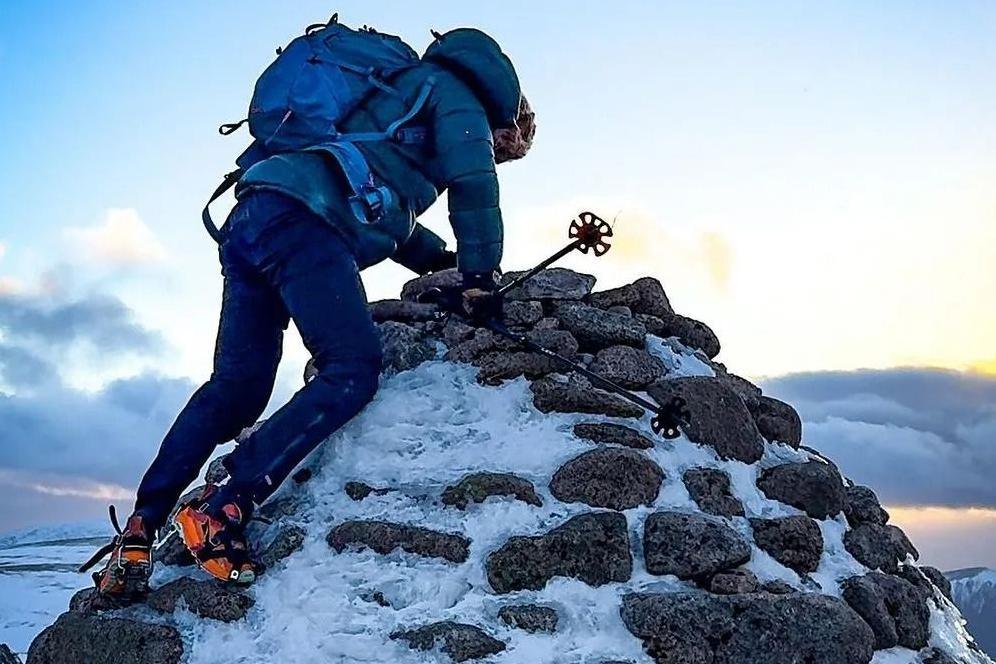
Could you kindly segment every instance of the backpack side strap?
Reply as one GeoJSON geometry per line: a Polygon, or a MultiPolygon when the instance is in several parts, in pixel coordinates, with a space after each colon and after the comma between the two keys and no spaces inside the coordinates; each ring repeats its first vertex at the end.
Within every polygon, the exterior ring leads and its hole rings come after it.
{"type": "Polygon", "coordinates": [[[240,168],[226,174],[222,182],[214,191],[210,197],[202,212],[202,221],[207,231],[214,241],[220,244],[222,239],[222,234],[220,230],[213,221],[209,210],[209,206],[235,185],[244,173],[244,169],[240,168]]]}

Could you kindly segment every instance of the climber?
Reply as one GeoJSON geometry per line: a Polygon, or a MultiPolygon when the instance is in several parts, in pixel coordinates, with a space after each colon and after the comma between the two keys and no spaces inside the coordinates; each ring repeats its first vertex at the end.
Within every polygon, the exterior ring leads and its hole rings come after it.
{"type": "MultiPolygon", "coordinates": [[[[495,284],[503,237],[495,164],[523,157],[531,146],[535,128],[533,114],[521,91],[514,67],[492,38],[475,29],[458,29],[436,37],[421,58],[411,51],[411,61],[377,82],[369,70],[334,62],[341,75],[363,70],[357,85],[372,81],[377,86],[341,119],[329,144],[317,149],[273,149],[273,143],[263,144],[257,131],[267,118],[252,119],[269,69],[257,84],[248,122],[256,141],[240,159],[235,184],[237,203],[218,235],[224,286],[213,373],[177,417],[139,487],[134,512],[108,548],[114,549],[107,566],[93,577],[104,595],[133,598],[145,593],[152,567],[150,549],[156,533],[164,527],[180,495],[215,449],[258,420],[271,395],[285,330],[292,319],[315,362],[319,374],[243,442],[223,461],[231,477],[224,485],[211,485],[177,513],[173,523],[201,566],[213,576],[245,585],[256,578],[243,530],[254,509],[276,490],[293,469],[320,443],[359,412],[375,395],[381,363],[381,347],[358,272],[389,257],[420,275],[457,266],[463,281],[455,290],[469,315],[491,316],[500,305],[495,284]],[[449,219],[458,244],[455,253],[434,233],[414,221],[445,191],[448,195],[449,219]],[[355,175],[366,167],[366,180],[357,185],[355,175]]],[[[354,31],[333,20],[291,43],[270,69],[292,56],[298,43],[327,49],[348,42],[356,48],[391,48],[405,56],[410,50],[399,39],[370,30],[354,31]]],[[[351,92],[313,78],[308,94],[326,104],[330,85],[336,98],[351,92]]],[[[286,111],[273,132],[281,131],[292,112],[286,111]]],[[[307,64],[325,64],[310,55],[307,64]]]]}

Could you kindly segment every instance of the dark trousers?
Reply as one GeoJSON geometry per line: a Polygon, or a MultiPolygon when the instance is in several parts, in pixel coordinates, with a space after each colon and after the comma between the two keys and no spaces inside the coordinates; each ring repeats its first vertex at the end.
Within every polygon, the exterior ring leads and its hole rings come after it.
{"type": "Polygon", "coordinates": [[[379,336],[367,308],[366,298],[354,256],[338,231],[294,200],[272,192],[254,192],[238,203],[228,219],[220,249],[224,290],[213,372],[208,382],[197,390],[175,421],[138,490],[136,512],[142,514],[150,528],[161,529],[184,489],[193,481],[215,447],[231,440],[260,417],[270,398],[282,349],[283,334],[292,318],[320,373],[225,459],[232,478],[221,494],[260,504],[316,446],[354,416],[371,400],[377,389],[381,358],[379,336]]]}

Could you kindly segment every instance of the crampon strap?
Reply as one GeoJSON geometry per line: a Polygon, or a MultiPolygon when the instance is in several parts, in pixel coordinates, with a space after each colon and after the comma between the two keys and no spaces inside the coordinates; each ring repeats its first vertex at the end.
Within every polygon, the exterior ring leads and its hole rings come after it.
{"type": "Polygon", "coordinates": [[[94,555],[78,568],[78,573],[84,573],[93,567],[116,548],[122,542],[123,536],[123,530],[120,526],[116,514],[116,509],[114,505],[109,505],[109,513],[111,522],[117,534],[110,542],[99,549],[94,555]]]}

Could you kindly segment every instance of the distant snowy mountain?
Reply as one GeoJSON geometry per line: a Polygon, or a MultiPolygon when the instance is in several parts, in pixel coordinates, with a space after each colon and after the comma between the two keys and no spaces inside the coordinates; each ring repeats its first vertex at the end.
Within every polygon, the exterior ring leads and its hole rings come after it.
{"type": "Polygon", "coordinates": [[[946,575],[952,583],[952,594],[955,602],[968,622],[968,629],[975,637],[978,643],[991,656],[996,656],[996,570],[978,567],[947,572],[946,575]]]}
{"type": "Polygon", "coordinates": [[[88,584],[88,578],[76,572],[76,567],[109,539],[108,525],[79,524],[32,529],[0,536],[0,642],[7,643],[14,651],[23,653],[37,633],[63,611],[72,594],[88,584]]]}

